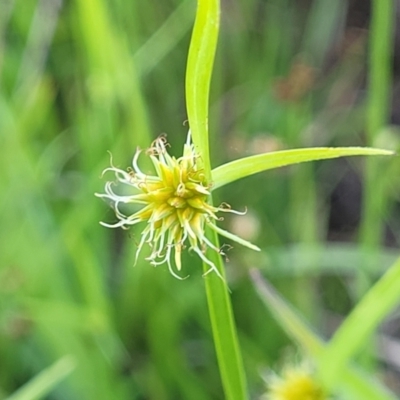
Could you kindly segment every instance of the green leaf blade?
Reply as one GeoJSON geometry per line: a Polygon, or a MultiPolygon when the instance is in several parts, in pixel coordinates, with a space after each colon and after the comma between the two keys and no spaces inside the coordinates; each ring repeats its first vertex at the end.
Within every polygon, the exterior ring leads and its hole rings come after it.
{"type": "Polygon", "coordinates": [[[217,43],[218,38],[220,14],[220,7],[219,0],[205,0],[197,2],[197,11],[188,55],[185,86],[187,114],[194,145],[196,146],[196,150],[202,155],[202,160],[207,178],[209,178],[211,167],[209,152],[208,117],[209,101],[209,94],[212,71],[217,43]]]}
{"type": "Polygon", "coordinates": [[[349,364],[352,358],[366,342],[387,315],[400,301],[400,257],[385,274],[367,293],[351,313],[344,321],[332,338],[323,355],[324,364],[323,374],[328,385],[333,387],[340,376],[343,366],[349,364]]]}
{"type": "MultiPolygon", "coordinates": [[[[250,276],[257,291],[262,301],[289,337],[300,345],[300,346],[316,363],[322,379],[324,371],[320,369],[330,362],[325,356],[330,345],[325,342],[302,317],[300,313],[290,304],[265,280],[263,278],[258,270],[254,269],[250,271],[250,276]]],[[[396,396],[384,387],[372,377],[355,367],[347,363],[342,366],[341,373],[336,382],[334,391],[340,393],[345,393],[347,398],[354,400],[395,400],[396,396]]],[[[328,383],[323,380],[324,384],[328,383]]]]}
{"type": "Polygon", "coordinates": [[[6,399],[9,400],[33,400],[42,398],[52,391],[57,385],[75,369],[76,363],[74,359],[70,356],[65,356],[46,369],[42,371],[13,394],[6,399]]]}
{"type": "Polygon", "coordinates": [[[256,155],[233,161],[222,165],[212,170],[212,174],[213,190],[237,180],[263,171],[305,162],[337,158],[347,156],[376,155],[393,155],[393,151],[372,148],[354,147],[335,148],[325,147],[320,148],[310,148],[286,150],[256,155]]]}

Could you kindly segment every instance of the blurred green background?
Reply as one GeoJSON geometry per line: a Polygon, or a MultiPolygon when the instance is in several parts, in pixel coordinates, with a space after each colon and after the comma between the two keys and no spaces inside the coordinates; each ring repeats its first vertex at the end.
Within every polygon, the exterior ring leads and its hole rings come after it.
{"type": "MultiPolygon", "coordinates": [[[[213,347],[201,271],[197,258],[189,254],[184,261],[191,278],[181,282],[172,277],[165,266],[154,268],[142,260],[133,268],[140,227],[129,232],[103,228],[98,221],[114,222],[113,211],[93,194],[105,190],[101,171],[109,165],[111,151],[115,166],[127,168],[137,147],[146,148],[159,134],[167,132],[172,154],[179,155],[187,133],[184,90],[186,60],[196,5],[194,0],[167,0],[160,2],[109,0],[0,0],[0,399],[4,399],[46,368],[61,360],[49,374],[61,380],[44,399],[222,399],[223,395],[213,347]]],[[[226,201],[235,209],[248,209],[246,216],[225,218],[223,225],[262,248],[261,256],[236,245],[228,254],[227,273],[252,398],[257,398],[265,388],[260,374],[265,368],[278,366],[288,354],[295,353],[285,335],[261,304],[247,276],[247,267],[258,267],[277,287],[327,337],[356,302],[361,290],[356,270],[362,268],[371,283],[396,257],[400,239],[399,160],[375,160],[375,177],[364,173],[365,158],[319,162],[260,174],[230,185],[216,193],[217,201],[226,201]],[[377,199],[372,224],[364,224],[365,182],[376,189],[377,199]]],[[[212,84],[210,122],[213,166],[250,154],[281,149],[310,146],[374,145],[391,149],[398,149],[400,111],[388,106],[389,126],[376,134],[373,141],[365,135],[368,68],[369,3],[364,1],[326,0],[223,1],[220,38],[212,84]]],[[[392,389],[399,390],[399,364],[388,359],[378,346],[376,369],[392,389]]],[[[395,340],[400,326],[394,315],[380,333],[395,340]]],[[[399,67],[396,53],[393,65],[395,91],[399,67]]]]}

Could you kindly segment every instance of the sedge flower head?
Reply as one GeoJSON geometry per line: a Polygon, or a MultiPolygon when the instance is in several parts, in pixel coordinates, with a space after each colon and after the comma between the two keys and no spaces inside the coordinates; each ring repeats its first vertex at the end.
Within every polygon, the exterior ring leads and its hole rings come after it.
{"type": "Polygon", "coordinates": [[[219,271],[214,264],[206,255],[206,249],[209,248],[221,254],[221,249],[215,246],[205,235],[205,226],[209,227],[220,234],[255,250],[260,250],[256,246],[218,227],[216,223],[220,218],[216,214],[222,212],[240,213],[233,210],[225,203],[216,208],[209,203],[211,185],[207,180],[201,165],[200,156],[196,152],[189,133],[188,137],[183,149],[183,155],[178,158],[171,156],[167,150],[168,145],[165,136],[161,136],[154,141],[146,153],[150,158],[155,170],[155,175],[145,174],[139,167],[138,163],[141,150],[137,150],[133,158],[132,169],[125,171],[114,166],[106,168],[104,172],[110,171],[115,174],[116,181],[107,182],[105,186],[105,193],[96,196],[111,200],[118,221],[113,224],[101,223],[107,227],[119,227],[126,228],[141,223],[146,223],[141,235],[136,254],[136,261],[145,243],[149,244],[151,248],[151,253],[147,260],[154,265],[167,264],[171,273],[180,279],[174,270],[181,270],[181,253],[186,246],[193,251],[210,267],[207,273],[214,270],[220,277],[219,271]],[[121,208],[121,204],[136,204],[141,208],[137,211],[127,215],[121,208]],[[115,182],[121,184],[127,189],[129,194],[118,194],[114,189],[115,182]]]}
{"type": "Polygon", "coordinates": [[[326,400],[328,399],[323,389],[313,374],[310,373],[307,369],[301,368],[289,368],[283,371],[282,376],[274,376],[271,380],[268,392],[263,398],[267,400],[326,400]]]}

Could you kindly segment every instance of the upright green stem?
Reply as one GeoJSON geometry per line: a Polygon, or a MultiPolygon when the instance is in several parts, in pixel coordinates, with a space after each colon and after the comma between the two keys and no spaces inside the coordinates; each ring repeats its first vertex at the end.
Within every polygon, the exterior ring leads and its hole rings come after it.
{"type": "Polygon", "coordinates": [[[392,81],[391,75],[393,48],[393,25],[395,13],[394,0],[373,0],[372,5],[372,16],[370,32],[369,80],[369,96],[367,120],[367,132],[369,144],[373,144],[373,141],[379,132],[387,123],[390,110],[390,93],[392,81]]]}
{"type": "MultiPolygon", "coordinates": [[[[208,126],[209,91],[213,64],[218,36],[220,7],[218,0],[198,0],[198,5],[195,23],[189,50],[186,78],[186,100],[188,117],[194,145],[201,156],[205,173],[209,182],[211,179],[211,167],[209,151],[208,126]]],[[[233,400],[242,400],[247,398],[245,376],[233,315],[231,303],[226,282],[212,272],[205,277],[206,292],[213,335],[221,377],[226,399],[233,400]]],[[[225,276],[224,267],[221,255],[210,251],[207,256],[219,270],[221,276],[225,276]]],[[[206,234],[210,241],[219,247],[217,234],[208,230],[206,234]]],[[[210,266],[204,265],[204,271],[208,270],[210,266]]]]}
{"type": "MultiPolygon", "coordinates": [[[[393,25],[395,13],[393,0],[372,0],[372,15],[370,31],[369,66],[368,91],[367,117],[366,122],[367,146],[373,146],[378,135],[387,124],[390,110],[391,70],[393,43],[393,25]]],[[[364,202],[363,209],[363,219],[360,240],[366,250],[374,250],[379,246],[382,235],[382,215],[384,211],[385,195],[382,185],[380,186],[382,170],[378,159],[366,158],[364,202]]],[[[368,256],[363,261],[363,265],[367,267],[368,256]]]]}
{"type": "MultiPolygon", "coordinates": [[[[218,360],[219,367],[226,399],[233,400],[242,400],[247,399],[246,388],[246,381],[241,353],[237,337],[235,322],[233,316],[232,308],[226,282],[219,277],[215,273],[211,273],[205,276],[206,293],[215,346],[218,360]]],[[[220,255],[213,251],[208,251],[207,256],[217,267],[221,275],[225,277],[224,265],[220,255]]],[[[218,235],[213,231],[206,232],[208,237],[213,243],[218,245],[218,235]]],[[[205,271],[210,267],[204,266],[205,271]]]]}

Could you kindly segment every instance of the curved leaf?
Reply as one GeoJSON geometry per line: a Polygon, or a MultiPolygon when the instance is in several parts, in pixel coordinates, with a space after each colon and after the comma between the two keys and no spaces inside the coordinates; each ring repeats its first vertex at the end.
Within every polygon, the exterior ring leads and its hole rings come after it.
{"type": "Polygon", "coordinates": [[[371,288],[334,334],[329,343],[323,356],[324,363],[324,367],[323,371],[326,382],[333,387],[344,366],[348,364],[354,355],[359,351],[381,322],[388,314],[400,301],[400,257],[380,280],[371,288]]]}
{"type": "MultiPolygon", "coordinates": [[[[325,342],[303,319],[299,312],[281,296],[276,291],[261,275],[258,270],[254,269],[250,271],[250,276],[257,291],[261,299],[280,325],[290,337],[302,347],[316,362],[317,366],[323,365],[323,359],[330,345],[325,342]]],[[[341,365],[341,373],[336,382],[335,391],[345,393],[347,398],[354,400],[395,400],[396,396],[384,387],[372,377],[352,365],[346,363],[341,365]]]]}
{"type": "Polygon", "coordinates": [[[327,148],[307,148],[287,150],[268,153],[256,155],[236,160],[222,165],[212,170],[212,174],[213,190],[232,182],[259,172],[299,163],[319,160],[336,158],[346,156],[373,155],[393,155],[393,151],[371,148],[355,147],[333,148],[325,147],[327,148]]]}

